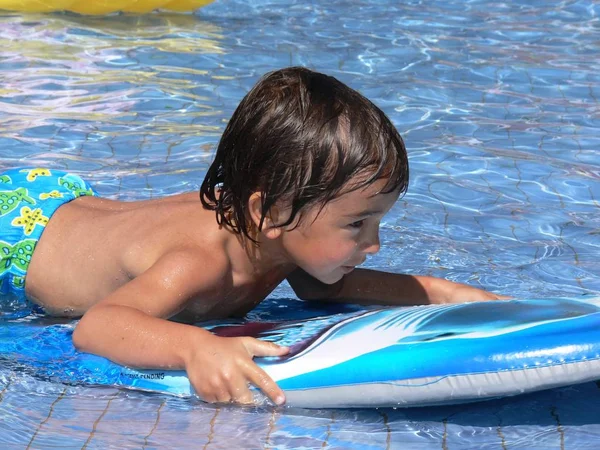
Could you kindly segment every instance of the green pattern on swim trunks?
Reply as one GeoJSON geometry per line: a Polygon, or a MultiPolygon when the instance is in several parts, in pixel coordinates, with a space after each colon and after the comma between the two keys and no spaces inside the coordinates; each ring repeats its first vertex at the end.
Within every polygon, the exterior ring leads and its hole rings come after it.
{"type": "Polygon", "coordinates": [[[26,188],[20,187],[16,189],[11,191],[0,191],[0,216],[8,214],[14,210],[23,202],[35,205],[36,203],[35,199],[29,196],[26,188]]]}
{"type": "Polygon", "coordinates": [[[25,276],[13,276],[10,282],[12,282],[11,283],[15,289],[23,290],[24,289],[25,281],[25,276]]]}
{"type": "Polygon", "coordinates": [[[78,182],[74,182],[69,180],[64,177],[60,177],[58,180],[59,185],[60,185],[71,191],[76,197],[83,196],[93,196],[94,194],[92,189],[90,188],[87,189],[78,182]]]}
{"type": "Polygon", "coordinates": [[[0,183],[12,183],[12,179],[7,175],[0,175],[0,183]]]}
{"type": "Polygon", "coordinates": [[[24,272],[26,271],[30,262],[36,243],[36,239],[25,239],[13,245],[4,241],[0,241],[0,276],[14,266],[24,272]]]}

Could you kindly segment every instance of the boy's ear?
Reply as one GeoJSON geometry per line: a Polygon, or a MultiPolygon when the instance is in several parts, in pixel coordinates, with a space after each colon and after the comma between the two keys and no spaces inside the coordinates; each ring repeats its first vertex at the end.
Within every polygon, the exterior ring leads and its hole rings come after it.
{"type": "MultiPolygon", "coordinates": [[[[276,205],[273,205],[266,214],[263,220],[261,233],[270,239],[275,239],[279,237],[282,231],[281,227],[274,226],[278,223],[279,209],[276,205]]],[[[248,201],[248,208],[251,220],[258,231],[262,215],[262,199],[263,193],[259,191],[252,193],[248,201]]]]}

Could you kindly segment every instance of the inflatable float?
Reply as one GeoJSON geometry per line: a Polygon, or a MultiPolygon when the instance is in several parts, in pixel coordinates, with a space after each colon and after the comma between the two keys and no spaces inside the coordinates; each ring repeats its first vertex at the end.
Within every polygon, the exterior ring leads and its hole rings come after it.
{"type": "Polygon", "coordinates": [[[0,0],[0,10],[4,10],[20,12],[45,12],[68,11],[86,15],[101,15],[115,12],[146,13],[159,9],[182,12],[193,11],[206,5],[213,2],[215,0],[99,0],[95,1],[77,0],[0,0]]]}
{"type": "MultiPolygon", "coordinates": [[[[600,379],[600,300],[545,299],[486,302],[449,305],[372,309],[295,321],[241,323],[227,322],[205,326],[221,336],[252,335],[292,347],[290,354],[284,357],[255,359],[286,392],[287,405],[308,408],[371,407],[409,407],[461,403],[514,395],[600,379]]],[[[5,368],[9,366],[34,376],[69,384],[106,385],[184,396],[194,395],[184,371],[136,370],[117,365],[101,357],[76,352],[70,339],[76,322],[64,324],[48,324],[48,318],[8,321],[0,327],[0,354],[5,368]]]]}

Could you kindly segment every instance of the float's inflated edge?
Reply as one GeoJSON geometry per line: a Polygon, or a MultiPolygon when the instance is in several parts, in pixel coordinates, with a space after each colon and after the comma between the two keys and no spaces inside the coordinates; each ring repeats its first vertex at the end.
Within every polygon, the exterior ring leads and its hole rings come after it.
{"type": "MultiPolygon", "coordinates": [[[[401,308],[371,309],[295,321],[261,322],[226,322],[199,324],[222,336],[252,336],[290,346],[290,353],[284,357],[256,359],[256,363],[285,391],[288,405],[309,408],[348,407],[409,407],[461,403],[509,396],[600,379],[600,299],[541,299],[488,302],[401,308]]],[[[77,352],[73,346],[71,336],[76,323],[49,325],[42,321],[7,322],[0,330],[0,356],[34,375],[72,384],[115,386],[180,396],[192,396],[193,390],[184,371],[128,369],[101,357],[77,352]]]]}
{"type": "MultiPolygon", "coordinates": [[[[598,380],[600,372],[600,360],[589,361],[495,372],[464,375],[449,375],[441,377],[427,377],[375,383],[352,384],[318,388],[298,389],[286,389],[286,406],[306,408],[332,408],[381,407],[417,407],[464,403],[510,396],[573,384],[573,380],[582,383],[598,380]]],[[[122,379],[115,384],[122,387],[153,392],[158,391],[181,397],[189,397],[195,394],[184,371],[167,372],[163,371],[142,371],[123,369],[122,379]]]]}

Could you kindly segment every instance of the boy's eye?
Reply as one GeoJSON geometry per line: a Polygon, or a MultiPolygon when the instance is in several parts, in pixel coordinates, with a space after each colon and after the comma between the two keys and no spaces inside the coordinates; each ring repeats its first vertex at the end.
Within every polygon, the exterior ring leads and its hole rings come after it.
{"type": "Polygon", "coordinates": [[[364,223],[364,219],[362,220],[356,221],[349,224],[349,227],[354,228],[360,228],[362,227],[364,223]]]}

